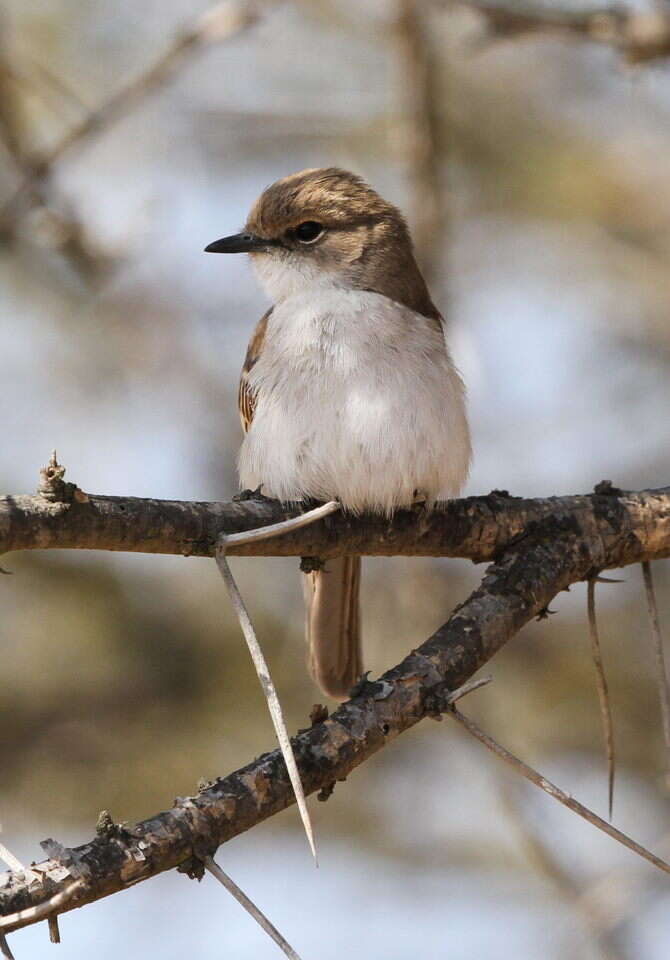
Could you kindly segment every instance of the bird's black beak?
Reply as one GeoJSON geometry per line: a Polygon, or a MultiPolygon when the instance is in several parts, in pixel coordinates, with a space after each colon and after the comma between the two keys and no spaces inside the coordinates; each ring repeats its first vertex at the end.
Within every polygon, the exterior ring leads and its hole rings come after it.
{"type": "Polygon", "coordinates": [[[268,240],[251,233],[239,233],[215,241],[211,243],[205,248],[205,252],[220,253],[228,253],[251,252],[267,248],[271,244],[268,240]]]}

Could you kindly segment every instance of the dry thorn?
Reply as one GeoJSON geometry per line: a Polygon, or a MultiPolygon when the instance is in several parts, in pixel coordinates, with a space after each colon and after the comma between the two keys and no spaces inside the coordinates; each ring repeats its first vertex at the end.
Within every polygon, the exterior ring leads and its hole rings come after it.
{"type": "Polygon", "coordinates": [[[300,776],[283,715],[280,702],[263,653],[257,638],[250,618],[225,556],[227,545],[274,537],[314,522],[340,509],[339,502],[332,501],[292,519],[247,532],[220,537],[217,545],[216,562],[227,588],[255,667],[267,704],[295,795],[303,825],[315,862],[317,858],[312,827],[300,776]]]}
{"type": "Polygon", "coordinates": [[[328,707],[319,703],[313,705],[309,715],[310,726],[314,726],[325,721],[328,717],[329,713],[328,707]]]}
{"type": "Polygon", "coordinates": [[[7,941],[5,934],[0,931],[0,955],[6,959],[4,960],[15,960],[7,941]]]}
{"type": "Polygon", "coordinates": [[[255,529],[234,534],[224,535],[226,547],[253,542],[279,536],[311,524],[341,509],[338,501],[331,501],[290,519],[255,529]]]}
{"type": "Polygon", "coordinates": [[[305,832],[315,861],[317,858],[311,822],[299,773],[277,693],[270,675],[268,667],[243,600],[226,559],[222,548],[217,553],[216,562],[227,588],[236,613],[264,694],[293,789],[305,832]]]}
{"type": "Polygon", "coordinates": [[[451,706],[459,700],[470,693],[492,682],[493,678],[491,675],[483,677],[469,680],[447,695],[445,699],[446,703],[451,706]]]}
{"type": "Polygon", "coordinates": [[[596,675],[596,681],[608,770],[608,807],[609,819],[612,820],[615,767],[615,759],[612,716],[607,682],[602,659],[595,607],[595,579],[588,580],[587,591],[587,602],[588,618],[592,657],[596,675]]]}
{"type": "Polygon", "coordinates": [[[24,872],[23,864],[0,842],[0,859],[12,870],[16,872],[24,872]]]}
{"type": "Polygon", "coordinates": [[[11,870],[24,874],[29,883],[38,878],[38,875],[30,869],[25,867],[13,853],[4,845],[0,842],[0,858],[11,870]]]}
{"type": "Polygon", "coordinates": [[[649,561],[645,561],[641,564],[643,572],[649,619],[651,629],[658,687],[661,709],[663,730],[666,747],[670,753],[670,695],[665,661],[663,640],[661,632],[650,563],[649,561]]]}
{"type": "Polygon", "coordinates": [[[83,879],[77,879],[67,887],[39,905],[22,910],[6,916],[0,917],[0,932],[16,924],[32,922],[45,918],[54,911],[63,906],[85,885],[83,879]]]}
{"type": "Polygon", "coordinates": [[[57,916],[48,917],[48,925],[50,940],[51,943],[58,944],[61,942],[58,918],[57,916]]]}
{"type": "Polygon", "coordinates": [[[452,716],[472,735],[497,756],[510,765],[513,769],[570,810],[621,844],[665,873],[670,874],[670,864],[642,846],[566,793],[539,773],[503,747],[487,734],[476,724],[453,707],[447,713],[452,716]]]}
{"type": "Polygon", "coordinates": [[[290,960],[300,960],[299,956],[288,943],[276,928],[260,910],[219,866],[212,857],[207,857],[204,861],[205,868],[223,885],[279,947],[290,960]]]}

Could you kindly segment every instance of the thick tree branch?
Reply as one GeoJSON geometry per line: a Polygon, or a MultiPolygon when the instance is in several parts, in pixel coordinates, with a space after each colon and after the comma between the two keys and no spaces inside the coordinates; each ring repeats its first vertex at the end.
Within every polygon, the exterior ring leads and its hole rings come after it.
{"type": "MultiPolygon", "coordinates": [[[[453,501],[428,514],[421,508],[398,512],[391,520],[375,516],[355,517],[339,514],[281,537],[244,544],[231,544],[228,554],[251,556],[318,556],[324,558],[343,554],[465,557],[478,563],[492,560],[543,519],[572,520],[583,530],[609,536],[626,545],[626,563],[653,558],[670,533],[670,487],[638,492],[621,492],[611,495],[605,483],[594,494],[540,499],[521,499],[498,493],[453,501]]],[[[214,557],[217,537],[276,523],[300,512],[266,499],[214,502],[173,501],[127,497],[87,495],[71,484],[61,483],[60,499],[21,495],[0,497],[0,553],[34,549],[88,549],[214,557]]]]}
{"type": "MultiPolygon", "coordinates": [[[[426,552],[423,537],[428,537],[432,552],[458,553],[485,559],[497,552],[499,558],[487,571],[481,585],[436,633],[376,682],[366,682],[356,696],[328,718],[292,739],[305,792],[310,794],[348,776],[354,768],[422,718],[439,715],[446,706],[446,694],[466,681],[532,618],[542,612],[556,594],[574,582],[592,577],[599,570],[670,555],[670,492],[662,491],[629,494],[612,491],[591,496],[523,502],[495,497],[458,501],[432,519],[408,513],[392,524],[332,518],[332,530],[298,532],[291,551],[300,552],[308,545],[349,551],[354,539],[360,552],[426,552]],[[391,531],[393,549],[383,548],[383,530],[391,531]]],[[[294,803],[293,789],[278,749],[203,788],[196,796],[177,800],[171,809],[128,829],[103,821],[92,842],[67,850],[50,840],[42,844],[51,858],[31,868],[44,879],[32,882],[19,871],[0,878],[0,916],[38,905],[81,878],[85,885],[64,907],[68,910],[124,889],[130,885],[177,866],[194,876],[202,872],[202,863],[219,845],[294,803]]],[[[131,536],[124,514],[135,510],[140,521],[144,502],[153,523],[145,525],[143,536],[155,549],[173,540],[191,522],[190,532],[209,530],[202,517],[219,530],[223,523],[238,530],[259,521],[278,520],[278,506],[268,503],[194,505],[102,498],[72,504],[51,516],[45,504],[27,497],[22,504],[7,503],[9,514],[16,510],[13,546],[56,546],[58,526],[70,527],[69,546],[78,540],[76,512],[82,510],[90,533],[112,532],[117,549],[126,540],[140,542],[131,536]],[[33,528],[26,528],[26,517],[33,517],[33,528]]],[[[17,920],[7,931],[26,924],[17,920]]]]}

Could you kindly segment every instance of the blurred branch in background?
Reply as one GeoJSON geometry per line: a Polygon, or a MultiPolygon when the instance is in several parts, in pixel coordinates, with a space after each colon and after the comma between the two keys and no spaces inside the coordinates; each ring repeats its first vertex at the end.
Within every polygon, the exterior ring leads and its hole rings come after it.
{"type": "Polygon", "coordinates": [[[585,11],[562,8],[560,4],[534,5],[530,3],[498,3],[485,0],[447,0],[447,4],[467,7],[477,11],[484,17],[490,38],[508,39],[530,34],[551,33],[611,46],[620,51],[628,63],[635,64],[648,62],[670,56],[670,10],[659,6],[651,10],[637,10],[623,6],[604,6],[585,11]]]}
{"type": "MultiPolygon", "coordinates": [[[[20,220],[34,206],[50,207],[49,181],[55,167],[61,159],[86,145],[94,137],[98,137],[117,121],[140,106],[147,98],[161,90],[198,54],[211,45],[230,40],[255,24],[260,18],[263,8],[262,0],[224,0],[200,15],[192,25],[181,30],[168,47],[154,62],[71,128],[55,145],[38,154],[23,146],[23,138],[18,131],[16,110],[12,108],[13,98],[4,98],[5,90],[0,88],[0,134],[21,175],[19,185],[0,209],[0,237],[6,242],[13,237],[20,220]]],[[[102,261],[92,253],[82,225],[49,208],[48,219],[51,241],[89,280],[101,272],[102,261]]],[[[0,63],[0,82],[4,88],[16,75],[6,63],[0,63]]]]}
{"type": "MultiPolygon", "coordinates": [[[[22,69],[15,64],[7,43],[7,31],[0,32],[0,140],[19,178],[30,185],[26,190],[26,199],[31,206],[40,210],[39,220],[33,222],[33,233],[41,244],[58,250],[85,280],[91,281],[99,277],[105,267],[104,257],[95,251],[90,238],[71,207],[47,180],[33,179],[37,172],[38,161],[27,144],[29,138],[22,120],[21,99],[26,87],[34,77],[27,68],[22,69]]],[[[0,243],[11,242],[18,223],[4,218],[0,224],[0,243]]],[[[51,82],[47,76],[45,83],[51,82]]]]}
{"type": "Polygon", "coordinates": [[[440,67],[432,53],[431,37],[426,22],[431,10],[422,0],[397,0],[397,12],[392,28],[397,68],[397,111],[395,139],[402,158],[409,197],[409,219],[419,263],[430,285],[444,248],[447,223],[447,208],[442,185],[441,162],[444,157],[444,131],[438,122],[436,99],[439,95],[440,67]]]}
{"type": "Polygon", "coordinates": [[[523,848],[531,865],[546,879],[573,911],[593,942],[601,960],[631,960],[630,955],[617,935],[604,920],[600,912],[584,895],[584,884],[566,868],[534,822],[517,785],[501,778],[498,785],[500,799],[523,844],[523,848]]]}
{"type": "MultiPolygon", "coordinates": [[[[524,799],[524,794],[519,785],[501,777],[498,783],[499,795],[504,808],[522,841],[529,861],[546,878],[572,909],[592,938],[603,960],[626,960],[633,955],[625,945],[624,931],[640,910],[642,902],[648,893],[647,887],[649,875],[640,861],[628,866],[611,869],[594,878],[580,879],[575,872],[567,867],[561,858],[560,852],[550,841],[545,830],[540,827],[524,799]]],[[[656,840],[652,847],[662,853],[667,854],[669,838],[667,834],[656,840]]]]}

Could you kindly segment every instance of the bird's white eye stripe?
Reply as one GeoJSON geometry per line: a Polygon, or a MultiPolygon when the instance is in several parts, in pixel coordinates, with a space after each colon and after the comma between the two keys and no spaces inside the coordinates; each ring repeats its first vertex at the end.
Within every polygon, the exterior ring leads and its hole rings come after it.
{"type": "Polygon", "coordinates": [[[316,221],[310,220],[300,223],[295,229],[295,235],[299,242],[306,244],[315,242],[324,233],[324,228],[322,224],[316,221]]]}

